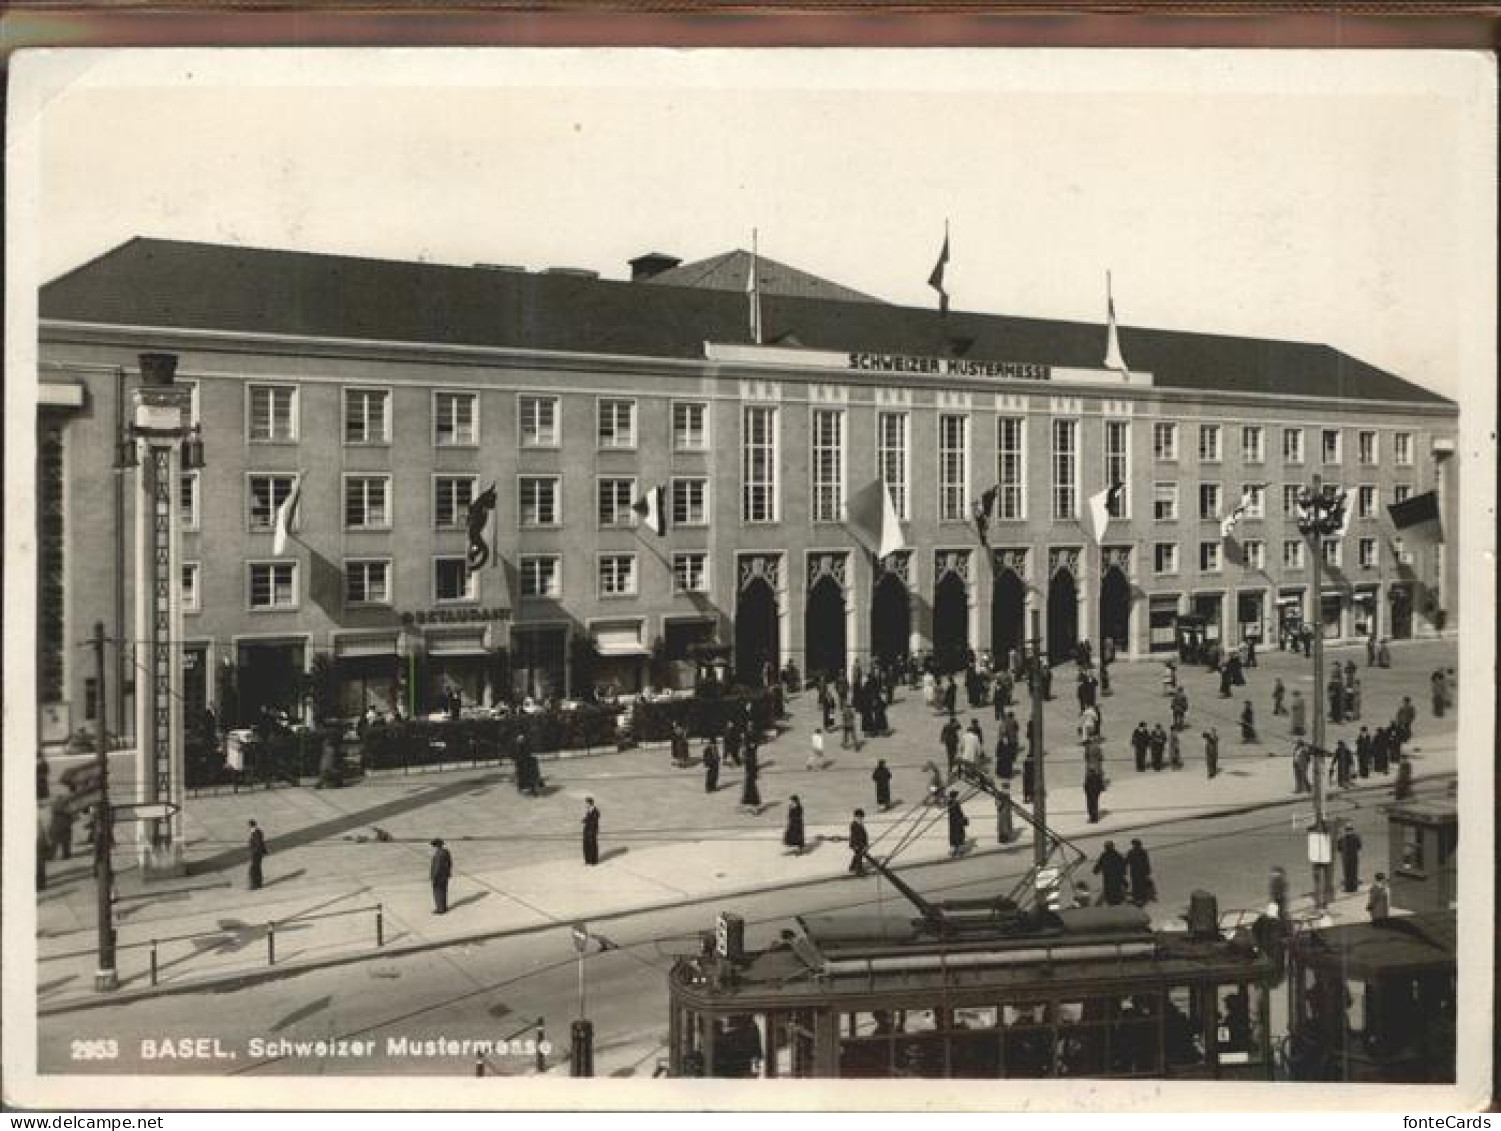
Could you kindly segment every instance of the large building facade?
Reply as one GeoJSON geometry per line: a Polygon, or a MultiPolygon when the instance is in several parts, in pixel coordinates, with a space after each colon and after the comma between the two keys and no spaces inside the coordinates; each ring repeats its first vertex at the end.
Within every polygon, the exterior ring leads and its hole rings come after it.
{"type": "MultiPolygon", "coordinates": [[[[1015,648],[1036,609],[1053,655],[1107,635],[1131,658],[1171,650],[1179,618],[1198,618],[1210,639],[1275,641],[1291,623],[1317,623],[1330,639],[1436,634],[1457,623],[1455,404],[1326,346],[1122,328],[1126,372],[1104,369],[1106,327],[898,307],[761,259],[758,297],[747,295],[744,252],[685,266],[658,254],[633,261],[632,281],[604,281],[583,272],[450,267],[136,239],[48,285],[41,294],[39,449],[39,671],[44,730],[54,736],[91,724],[101,689],[74,642],[98,620],[127,638],[135,584],[124,543],[138,494],[131,469],[116,469],[118,439],[141,353],[173,353],[203,444],[205,466],[179,473],[177,504],[184,697],[236,717],[295,703],[302,676],[326,656],[348,714],[368,704],[426,708],[455,688],[470,702],[507,694],[576,695],[580,679],[632,690],[717,643],[742,674],[794,659],[805,671],[836,668],[873,655],[1015,648]],[[1292,494],[1317,478],[1349,488],[1353,515],[1345,538],[1326,544],[1322,593],[1293,520],[1292,494]],[[848,499],[876,478],[886,483],[907,547],[878,562],[850,532],[848,499]],[[1450,545],[1404,541],[1386,516],[1386,504],[1436,489],[1450,545]],[[494,554],[480,570],[467,568],[469,502],[494,484],[497,504],[483,536],[494,554]],[[1088,497],[1115,480],[1125,485],[1100,545],[1081,526],[1088,497]],[[292,539],[279,556],[272,547],[278,509],[294,489],[300,496],[292,539]],[[631,504],[661,485],[668,530],[649,531],[631,504]],[[993,487],[994,508],[982,541],[973,505],[993,487]],[[1250,504],[1227,541],[1220,522],[1245,499],[1250,504]]],[[[131,658],[124,648],[109,687],[111,719],[127,718],[131,658]]]]}

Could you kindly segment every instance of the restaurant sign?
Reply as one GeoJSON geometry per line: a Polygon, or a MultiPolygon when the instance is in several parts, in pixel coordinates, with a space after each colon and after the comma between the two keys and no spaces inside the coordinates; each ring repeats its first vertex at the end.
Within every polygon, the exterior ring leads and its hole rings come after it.
{"type": "Polygon", "coordinates": [[[862,352],[850,352],[847,356],[848,368],[855,371],[868,372],[968,377],[982,377],[1046,381],[1052,378],[1052,367],[1044,364],[945,358],[862,352]]]}
{"type": "Polygon", "coordinates": [[[489,608],[462,608],[403,611],[399,614],[402,625],[450,624],[499,621],[509,619],[509,609],[501,607],[489,608]]]}

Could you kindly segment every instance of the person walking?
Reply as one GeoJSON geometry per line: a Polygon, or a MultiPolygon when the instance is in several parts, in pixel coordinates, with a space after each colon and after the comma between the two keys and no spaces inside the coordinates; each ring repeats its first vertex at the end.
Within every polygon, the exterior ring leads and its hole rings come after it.
{"type": "Polygon", "coordinates": [[[451,856],[442,839],[433,839],[429,845],[435,850],[430,861],[430,880],[433,897],[435,914],[445,914],[448,910],[448,888],[453,866],[451,856]]]}
{"type": "Polygon", "coordinates": [[[1136,905],[1141,906],[1155,899],[1156,894],[1150,859],[1140,839],[1132,838],[1131,847],[1124,856],[1129,875],[1131,898],[1136,905]]]}
{"type": "Polygon", "coordinates": [[[599,864],[599,837],[601,814],[592,797],[587,797],[585,813],[582,819],[582,847],[584,862],[588,867],[599,864]]]}
{"type": "Polygon", "coordinates": [[[940,737],[945,753],[948,770],[952,774],[954,770],[960,743],[960,728],[956,719],[950,717],[941,730],[940,737]]]}
{"type": "Polygon", "coordinates": [[[1343,831],[1335,844],[1340,856],[1343,875],[1343,890],[1347,893],[1357,892],[1359,885],[1359,859],[1362,842],[1351,823],[1347,821],[1343,827],[1343,831]]]}
{"type": "Polygon", "coordinates": [[[1276,677],[1272,691],[1273,709],[1274,717],[1286,716],[1288,714],[1285,702],[1286,691],[1284,683],[1280,677],[1276,677]]]}
{"type": "Polygon", "coordinates": [[[1311,754],[1309,745],[1301,740],[1295,741],[1292,763],[1294,775],[1294,789],[1296,795],[1312,791],[1309,773],[1311,754]]]}
{"type": "Polygon", "coordinates": [[[1163,767],[1163,760],[1167,742],[1167,735],[1159,722],[1153,729],[1150,735],[1150,747],[1152,767],[1154,772],[1160,772],[1163,767]]]}
{"type": "Polygon", "coordinates": [[[1362,779],[1369,778],[1372,767],[1372,741],[1367,727],[1362,726],[1356,740],[1355,753],[1358,776],[1362,779]]]}
{"type": "Polygon", "coordinates": [[[851,875],[865,876],[865,863],[864,856],[869,846],[869,837],[863,822],[866,813],[861,809],[855,809],[849,829],[849,845],[851,852],[851,859],[848,870],[851,875]]]}
{"type": "Polygon", "coordinates": [[[1230,664],[1226,663],[1221,666],[1220,675],[1219,694],[1220,698],[1231,698],[1233,694],[1232,689],[1232,672],[1230,664]]]}
{"type": "Polygon", "coordinates": [[[1147,753],[1151,742],[1151,735],[1144,721],[1139,722],[1132,734],[1131,741],[1134,755],[1136,772],[1140,773],[1146,770],[1147,753]]]}
{"type": "Polygon", "coordinates": [[[1416,715],[1416,710],[1408,696],[1404,696],[1402,702],[1396,713],[1396,738],[1399,745],[1411,741],[1416,715]]]}
{"type": "Polygon", "coordinates": [[[1335,668],[1336,674],[1331,675],[1326,688],[1326,693],[1329,722],[1336,725],[1340,724],[1343,719],[1342,703],[1343,695],[1343,684],[1335,668]]]}
{"type": "Polygon", "coordinates": [[[820,727],[815,726],[811,734],[809,755],[804,768],[811,771],[826,769],[828,763],[824,755],[825,745],[824,735],[820,727]]]}
{"type": "Polygon", "coordinates": [[[1367,637],[1366,644],[1367,667],[1371,668],[1376,665],[1377,655],[1377,638],[1374,631],[1367,637]]]}
{"type": "Polygon", "coordinates": [[[1177,771],[1183,768],[1179,731],[1174,729],[1168,733],[1168,764],[1172,770],[1177,771]]]}
{"type": "Polygon", "coordinates": [[[1202,735],[1204,743],[1207,777],[1211,780],[1216,777],[1219,771],[1218,763],[1219,759],[1219,736],[1216,728],[1211,725],[1202,735]]]}
{"type": "Polygon", "coordinates": [[[1306,705],[1300,690],[1294,689],[1291,696],[1290,709],[1290,734],[1295,737],[1303,737],[1307,731],[1306,705]]]}
{"type": "Polygon", "coordinates": [[[881,811],[887,811],[891,806],[891,787],[892,773],[885,763],[884,759],[880,759],[871,776],[875,786],[876,802],[881,811]]]}
{"type": "Polygon", "coordinates": [[[1253,704],[1250,700],[1246,700],[1240,717],[1241,737],[1242,743],[1247,744],[1255,742],[1257,738],[1255,727],[1253,704]]]}
{"type": "Polygon", "coordinates": [[[1108,905],[1117,906],[1124,902],[1126,895],[1127,864],[1125,858],[1116,850],[1113,841],[1107,840],[1092,872],[1102,877],[1103,893],[1103,902],[1108,905]]]}
{"type": "Polygon", "coordinates": [[[947,679],[943,692],[943,709],[951,718],[956,714],[957,698],[957,688],[954,677],[951,673],[947,679]]]}
{"type": "Polygon", "coordinates": [[[1368,892],[1367,911],[1372,923],[1379,924],[1383,923],[1389,918],[1390,910],[1390,894],[1385,874],[1377,872],[1368,892]]]}
{"type": "Polygon", "coordinates": [[[1188,709],[1188,698],[1184,689],[1180,687],[1175,692],[1171,703],[1172,719],[1172,729],[1177,732],[1187,728],[1186,719],[1188,709]]]}
{"type": "Polygon", "coordinates": [[[968,820],[961,807],[957,792],[952,790],[948,792],[947,807],[948,836],[951,859],[962,855],[968,839],[967,830],[968,820]]]}
{"type": "Polygon", "coordinates": [[[1271,871],[1268,885],[1269,901],[1276,909],[1276,915],[1280,923],[1286,923],[1289,918],[1289,893],[1288,880],[1285,870],[1279,866],[1274,866],[1271,871]]]}
{"type": "Polygon", "coordinates": [[[1378,646],[1377,657],[1377,666],[1383,669],[1388,669],[1391,665],[1391,655],[1388,640],[1383,638],[1378,646]]]}
{"type": "Polygon", "coordinates": [[[717,746],[711,735],[703,750],[702,759],[705,775],[704,787],[706,792],[711,794],[717,791],[718,787],[721,760],[717,746]]]}
{"type": "Polygon", "coordinates": [[[1386,775],[1390,773],[1391,732],[1389,728],[1383,727],[1378,729],[1372,737],[1371,744],[1373,767],[1376,773],[1386,775]]]}
{"type": "Polygon", "coordinates": [[[805,848],[804,814],[800,799],[795,793],[789,796],[786,826],[783,837],[784,846],[792,850],[792,855],[801,855],[805,848]]]}
{"type": "Polygon", "coordinates": [[[1089,824],[1098,823],[1100,816],[1099,802],[1100,796],[1104,790],[1104,779],[1103,772],[1095,767],[1087,767],[1085,773],[1083,785],[1089,824]]]}
{"type": "Polygon", "coordinates": [[[1337,781],[1339,789],[1349,789],[1353,783],[1352,771],[1354,758],[1353,754],[1346,742],[1341,738],[1332,754],[1331,778],[1337,781]]]}
{"type": "Polygon", "coordinates": [[[1362,700],[1363,694],[1361,680],[1357,678],[1349,686],[1347,690],[1348,716],[1351,721],[1360,721],[1362,713],[1362,700]]]}
{"type": "Polygon", "coordinates": [[[740,750],[741,736],[738,723],[731,721],[725,729],[723,759],[726,764],[738,767],[741,763],[740,750]]]}
{"type": "Polygon", "coordinates": [[[48,859],[71,860],[74,835],[74,814],[68,797],[59,796],[53,800],[50,806],[48,827],[49,847],[48,859]]]}
{"type": "Polygon", "coordinates": [[[249,864],[248,875],[248,885],[250,890],[257,890],[263,887],[263,861],[268,852],[263,832],[254,819],[248,821],[249,832],[248,843],[249,864]]]}
{"type": "Polygon", "coordinates": [[[759,767],[757,763],[748,760],[743,770],[741,798],[739,803],[742,809],[750,810],[754,814],[759,815],[762,802],[758,787],[759,767]]]}
{"type": "Polygon", "coordinates": [[[983,759],[983,740],[982,733],[977,720],[971,719],[970,723],[961,736],[958,757],[961,762],[971,769],[978,769],[983,759]]]}

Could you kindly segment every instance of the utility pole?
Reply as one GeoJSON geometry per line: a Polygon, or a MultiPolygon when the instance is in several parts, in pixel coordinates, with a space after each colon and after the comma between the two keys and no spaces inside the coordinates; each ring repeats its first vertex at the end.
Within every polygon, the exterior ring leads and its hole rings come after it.
{"type": "Polygon", "coordinates": [[[95,807],[94,856],[97,900],[98,966],[95,976],[95,991],[111,991],[118,987],[115,952],[115,933],[113,923],[113,885],[111,847],[113,821],[108,790],[108,719],[105,679],[105,636],[102,622],[95,622],[92,643],[98,684],[96,741],[99,799],[95,807]]]}
{"type": "Polygon", "coordinates": [[[1033,804],[1036,821],[1034,825],[1034,865],[1040,869],[1045,866],[1050,854],[1050,848],[1043,831],[1046,825],[1046,796],[1044,772],[1044,731],[1043,714],[1044,708],[1042,664],[1043,658],[1039,610],[1033,609],[1030,613],[1033,659],[1032,699],[1033,759],[1033,804]]]}
{"type": "Polygon", "coordinates": [[[1313,781],[1314,823],[1309,830],[1309,858],[1312,866],[1315,902],[1320,911],[1326,910],[1333,897],[1332,837],[1326,818],[1325,744],[1326,740],[1322,599],[1323,561],[1323,538],[1328,531],[1329,519],[1320,475],[1315,475],[1312,482],[1312,491],[1300,520],[1300,527],[1312,559],[1313,621],[1312,658],[1313,676],[1313,781]]]}

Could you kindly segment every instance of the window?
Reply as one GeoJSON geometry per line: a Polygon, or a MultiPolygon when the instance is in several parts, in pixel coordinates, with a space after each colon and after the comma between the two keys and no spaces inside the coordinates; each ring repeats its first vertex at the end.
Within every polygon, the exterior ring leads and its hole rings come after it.
{"type": "Polygon", "coordinates": [[[1340,543],[1338,539],[1329,538],[1321,540],[1322,555],[1325,564],[1337,568],[1340,564],[1340,543]]]}
{"type": "Polygon", "coordinates": [[[599,597],[631,596],[637,592],[636,559],[635,554],[612,554],[599,557],[599,597]]]}
{"type": "Polygon", "coordinates": [[[291,442],[297,440],[297,389],[292,386],[250,385],[248,389],[249,403],[249,439],[254,442],[291,442]]]}
{"type": "Polygon", "coordinates": [[[1177,460],[1177,423],[1165,422],[1154,423],[1153,432],[1153,444],[1154,456],[1157,460],[1173,462],[1177,460]]]}
{"type": "Polygon", "coordinates": [[[1397,466],[1409,467],[1413,465],[1413,438],[1411,433],[1405,432],[1396,432],[1393,437],[1394,459],[1397,466]]]}
{"type": "Polygon", "coordinates": [[[199,502],[199,473],[195,471],[181,473],[179,484],[179,518],[181,529],[188,531],[196,531],[200,525],[199,502]]]}
{"type": "Polygon", "coordinates": [[[1245,569],[1261,570],[1265,568],[1265,560],[1264,543],[1259,540],[1247,540],[1241,543],[1245,569]]]}
{"type": "Polygon", "coordinates": [[[434,560],[434,596],[436,601],[474,601],[478,594],[478,574],[469,570],[464,556],[439,557],[434,560]]]}
{"type": "Polygon", "coordinates": [[[297,605],[297,562],[276,562],[272,563],[251,563],[248,568],[249,582],[249,606],[251,610],[278,610],[295,609],[297,605]]]}
{"type": "Polygon", "coordinates": [[[345,476],[345,527],[351,529],[385,529],[390,527],[389,490],[390,477],[385,475],[373,476],[345,476]]]}
{"type": "Polygon", "coordinates": [[[1378,446],[1377,433],[1373,430],[1362,430],[1357,433],[1357,459],[1359,464],[1368,466],[1375,465],[1378,461],[1378,446]]]}
{"type": "Polygon", "coordinates": [[[1243,517],[1249,519],[1261,519],[1265,517],[1265,484],[1243,484],[1241,498],[1247,507],[1243,517]]]}
{"type": "Polygon", "coordinates": [[[382,560],[365,560],[361,561],[345,561],[345,601],[349,604],[385,605],[390,603],[389,576],[390,562],[382,560]]]}
{"type": "Polygon", "coordinates": [[[597,481],[597,512],[598,522],[601,527],[625,527],[634,525],[635,515],[631,507],[636,497],[635,478],[602,478],[597,481]]]}
{"type": "Polygon", "coordinates": [[[1241,430],[1241,454],[1243,463],[1250,464],[1259,464],[1263,462],[1265,457],[1264,446],[1264,429],[1260,426],[1243,426],[1241,430]]]}
{"type": "Polygon", "coordinates": [[[1129,422],[1108,420],[1105,425],[1104,480],[1106,486],[1116,483],[1122,484],[1122,488],[1113,498],[1110,504],[1109,513],[1110,518],[1128,518],[1130,513],[1129,486],[1129,422]]]}
{"type": "Polygon", "coordinates": [[[560,441],[559,420],[559,401],[557,397],[531,395],[523,395],[518,398],[518,407],[520,442],[523,448],[553,448],[558,446],[560,441]]]}
{"type": "Polygon", "coordinates": [[[813,522],[838,522],[844,518],[844,412],[836,409],[815,409],[812,416],[813,522]]]}
{"type": "Polygon", "coordinates": [[[672,480],[671,521],[674,526],[703,526],[709,523],[708,479],[703,477],[677,477],[672,480]]]}
{"type": "Polygon", "coordinates": [[[434,526],[441,529],[462,528],[467,525],[468,510],[476,494],[477,479],[472,476],[455,476],[441,475],[434,478],[434,526]]]}
{"type": "Polygon", "coordinates": [[[939,441],[939,521],[966,521],[970,517],[968,511],[969,417],[957,414],[941,414],[938,419],[939,441]]]}
{"type": "Polygon", "coordinates": [[[520,595],[524,597],[556,599],[562,597],[561,557],[554,555],[525,555],[519,559],[520,585],[520,595]]]}
{"type": "Polygon", "coordinates": [[[201,611],[200,576],[200,565],[196,562],[186,562],[181,565],[179,598],[181,610],[185,613],[195,613],[201,611]]]}
{"type": "Polygon", "coordinates": [[[1073,420],[1056,420],[1052,421],[1052,516],[1055,520],[1075,518],[1077,513],[1077,444],[1078,422],[1073,420]]]}
{"type": "Polygon", "coordinates": [[[1304,428],[1284,428],[1282,433],[1283,445],[1283,459],[1285,463],[1294,464],[1302,464],[1304,460],[1304,428]]]}
{"type": "Polygon", "coordinates": [[[1219,483],[1200,483],[1198,492],[1199,500],[1199,515],[1201,519],[1216,519],[1220,517],[1221,507],[1221,489],[1219,483]]]}
{"type": "Polygon", "coordinates": [[[636,447],[636,401],[620,399],[601,399],[598,403],[598,447],[603,448],[627,449],[636,447]]]}
{"type": "MultiPolygon", "coordinates": [[[[248,526],[251,531],[269,531],[274,529],[277,510],[291,493],[296,479],[294,474],[253,474],[248,477],[247,485],[249,508],[248,526]]],[[[293,529],[298,529],[301,524],[294,517],[293,529]]]]}
{"type": "Polygon", "coordinates": [[[1221,427],[1217,425],[1200,425],[1199,430],[1199,459],[1203,462],[1219,462],[1221,458],[1221,427]]]}
{"type": "Polygon", "coordinates": [[[473,393],[441,392],[435,392],[433,402],[434,424],[434,443],[438,446],[474,446],[478,439],[478,412],[477,395],[473,393]]]}
{"type": "Polygon", "coordinates": [[[1376,538],[1366,537],[1361,537],[1358,543],[1358,561],[1361,568],[1366,569],[1376,568],[1378,562],[1378,547],[1376,538]]]}
{"type": "Polygon", "coordinates": [[[381,444],[389,442],[388,408],[389,394],[388,390],[370,389],[344,389],[344,439],[346,444],[381,444]]]}
{"type": "Polygon", "coordinates": [[[1218,573],[1221,568],[1221,545],[1219,541],[1206,541],[1199,544],[1199,569],[1201,573],[1218,573]]]}
{"type": "Polygon", "coordinates": [[[1410,498],[1412,493],[1412,486],[1408,484],[1398,484],[1393,486],[1393,500],[1397,503],[1403,502],[1410,498]]]}
{"type": "Polygon", "coordinates": [[[1282,559],[1284,569],[1299,570],[1304,568],[1304,543],[1301,539],[1293,540],[1283,541],[1283,552],[1282,559]]]}
{"type": "Polygon", "coordinates": [[[888,489],[897,517],[902,520],[908,519],[908,449],[909,417],[906,413],[882,412],[877,415],[877,452],[878,474],[888,489]]]}
{"type": "Polygon", "coordinates": [[[1359,485],[1357,492],[1357,517],[1364,519],[1369,519],[1377,517],[1377,488],[1373,485],[1359,485]]]}
{"type": "Polygon", "coordinates": [[[673,448],[680,451],[700,451],[708,449],[708,405],[704,402],[673,402],[672,410],[673,448]]]}
{"type": "Polygon", "coordinates": [[[777,408],[769,406],[746,406],[743,416],[742,482],[743,486],[742,513],[743,522],[777,522],[777,408]]]}
{"type": "Polygon", "coordinates": [[[676,552],[673,557],[673,569],[675,592],[705,593],[709,590],[707,565],[708,559],[707,552],[676,552]]]}
{"type": "Polygon", "coordinates": [[[997,519],[1014,520],[1025,518],[1025,422],[1023,418],[1000,418],[997,423],[997,477],[998,495],[994,514],[997,519]]]}
{"type": "Polygon", "coordinates": [[[1288,521],[1295,521],[1298,514],[1298,498],[1303,489],[1301,484],[1283,484],[1282,505],[1284,516],[1288,521]]]}
{"type": "Polygon", "coordinates": [[[1341,460],[1341,433],[1339,429],[1322,429],[1321,434],[1321,454],[1322,462],[1326,464],[1338,464],[1341,460]]]}
{"type": "Polygon", "coordinates": [[[518,482],[518,520],[521,527],[556,527],[560,521],[559,492],[559,476],[521,476],[518,482]]]}
{"type": "Polygon", "coordinates": [[[1175,574],[1178,570],[1178,546],[1174,543],[1155,543],[1154,548],[1154,572],[1158,574],[1175,574]]]}
{"type": "Polygon", "coordinates": [[[1159,482],[1154,484],[1154,520],[1161,522],[1177,520],[1178,510],[1179,488],[1177,483],[1169,482],[1159,482]]]}

